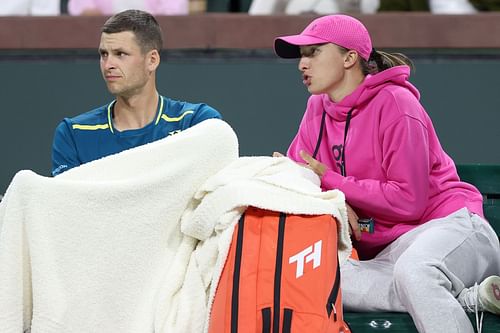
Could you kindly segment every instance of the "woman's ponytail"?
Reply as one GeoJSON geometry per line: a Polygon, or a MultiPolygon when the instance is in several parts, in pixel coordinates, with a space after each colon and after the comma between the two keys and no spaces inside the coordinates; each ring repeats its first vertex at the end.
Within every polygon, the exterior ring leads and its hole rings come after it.
{"type": "Polygon", "coordinates": [[[401,53],[389,53],[373,49],[368,60],[361,59],[361,64],[364,75],[370,74],[374,74],[380,72],[389,68],[401,65],[405,65],[409,66],[412,71],[416,68],[413,63],[408,57],[401,53]]]}

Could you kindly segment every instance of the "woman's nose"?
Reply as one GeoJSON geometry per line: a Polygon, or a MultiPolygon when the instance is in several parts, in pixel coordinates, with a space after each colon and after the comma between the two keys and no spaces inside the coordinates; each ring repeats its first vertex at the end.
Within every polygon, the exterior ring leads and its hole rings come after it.
{"type": "Polygon", "coordinates": [[[308,61],[306,57],[302,56],[299,62],[298,67],[299,71],[303,71],[308,68],[308,61]]]}

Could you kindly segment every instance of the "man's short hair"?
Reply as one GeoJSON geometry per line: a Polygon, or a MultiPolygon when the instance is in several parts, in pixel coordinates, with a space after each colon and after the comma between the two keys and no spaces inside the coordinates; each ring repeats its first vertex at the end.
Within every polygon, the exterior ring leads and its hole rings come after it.
{"type": "Polygon", "coordinates": [[[110,17],[105,23],[101,30],[102,33],[109,33],[107,34],[129,31],[133,32],[143,53],[145,53],[155,49],[159,52],[161,49],[163,44],[162,31],[156,19],[150,14],[144,11],[138,10],[125,10],[110,17]]]}

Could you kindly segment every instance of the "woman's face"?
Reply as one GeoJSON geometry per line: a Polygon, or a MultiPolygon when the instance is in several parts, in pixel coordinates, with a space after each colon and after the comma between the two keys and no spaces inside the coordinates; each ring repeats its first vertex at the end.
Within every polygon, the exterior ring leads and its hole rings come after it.
{"type": "Polygon", "coordinates": [[[348,54],[345,50],[332,43],[313,45],[301,46],[300,51],[302,56],[299,63],[299,69],[302,73],[303,77],[303,82],[311,94],[320,94],[325,93],[331,96],[335,96],[337,91],[342,91],[345,78],[346,63],[348,54]]]}

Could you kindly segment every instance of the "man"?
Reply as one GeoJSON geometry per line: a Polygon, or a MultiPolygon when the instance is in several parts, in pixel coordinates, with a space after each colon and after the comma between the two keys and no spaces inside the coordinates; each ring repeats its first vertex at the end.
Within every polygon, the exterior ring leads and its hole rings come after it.
{"type": "Polygon", "coordinates": [[[186,129],[206,119],[222,117],[217,111],[208,105],[175,101],[158,94],[156,87],[156,70],[160,63],[160,51],[162,47],[162,33],[159,25],[153,16],[147,12],[136,10],[127,10],[110,17],[103,26],[99,48],[101,72],[109,90],[117,98],[108,104],[72,118],[66,118],[57,126],[54,137],[52,156],[52,175],[55,176],[76,166],[135,147],[158,140],[186,129]]]}

